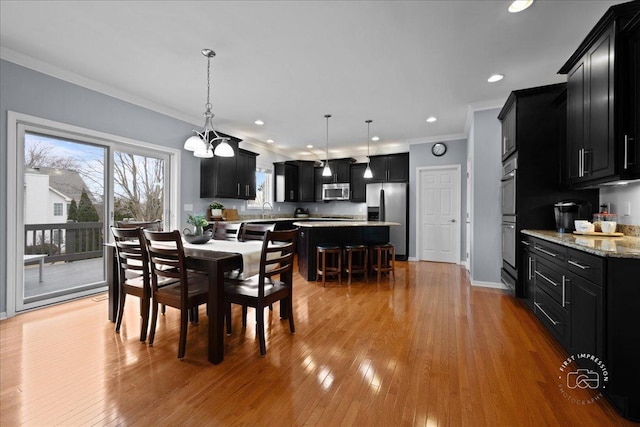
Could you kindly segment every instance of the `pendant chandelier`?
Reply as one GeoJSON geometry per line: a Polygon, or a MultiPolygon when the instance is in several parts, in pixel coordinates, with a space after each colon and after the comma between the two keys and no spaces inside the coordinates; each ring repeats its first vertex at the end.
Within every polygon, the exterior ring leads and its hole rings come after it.
{"type": "Polygon", "coordinates": [[[322,177],[323,176],[327,177],[332,175],[332,172],[329,165],[328,160],[328,153],[329,131],[329,119],[332,115],[328,114],[324,116],[326,119],[326,125],[327,129],[326,136],[326,155],[324,168],[322,173],[322,177]]]}
{"type": "Polygon", "coordinates": [[[203,49],[201,54],[207,58],[207,102],[205,105],[206,110],[204,113],[205,121],[204,128],[199,132],[195,130],[193,132],[196,134],[187,139],[184,145],[184,150],[193,151],[195,157],[206,158],[211,158],[215,156],[224,157],[234,157],[234,149],[228,144],[229,138],[219,136],[212,125],[211,121],[214,116],[211,110],[212,106],[210,102],[210,59],[216,55],[214,51],[210,49],[203,49]]]}
{"type": "Polygon", "coordinates": [[[367,157],[368,161],[367,166],[364,173],[363,178],[367,179],[371,179],[373,176],[372,171],[370,167],[369,145],[370,143],[370,136],[369,132],[370,128],[370,124],[373,120],[366,120],[365,123],[367,123],[367,157]]]}

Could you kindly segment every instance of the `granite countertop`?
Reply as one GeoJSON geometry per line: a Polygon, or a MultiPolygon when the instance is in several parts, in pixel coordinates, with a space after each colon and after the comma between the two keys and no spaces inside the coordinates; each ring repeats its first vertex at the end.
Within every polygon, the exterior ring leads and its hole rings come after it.
{"type": "Polygon", "coordinates": [[[395,222],[371,221],[337,220],[329,221],[325,220],[319,221],[315,221],[312,219],[309,221],[295,222],[294,225],[305,228],[333,227],[354,227],[377,226],[397,226],[402,224],[395,222]]]}
{"type": "MultiPolygon", "coordinates": [[[[226,221],[224,218],[223,221],[230,223],[266,223],[270,222],[291,221],[298,221],[302,222],[311,221],[321,221],[325,223],[329,221],[338,222],[348,221],[353,222],[362,222],[352,217],[339,218],[337,217],[305,217],[299,218],[288,216],[290,217],[277,217],[255,218],[249,218],[226,221]]],[[[215,224],[215,221],[207,221],[211,224],[215,224]]]]}
{"type": "Polygon", "coordinates": [[[640,259],[640,238],[628,236],[615,237],[611,236],[594,236],[580,235],[569,233],[561,233],[549,230],[522,230],[522,233],[528,235],[576,249],[586,252],[605,257],[632,258],[640,259]]]}

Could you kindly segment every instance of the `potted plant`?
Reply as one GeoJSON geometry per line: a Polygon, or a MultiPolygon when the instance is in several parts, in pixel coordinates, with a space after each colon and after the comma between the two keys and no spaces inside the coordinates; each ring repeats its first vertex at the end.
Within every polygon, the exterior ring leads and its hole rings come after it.
{"type": "Polygon", "coordinates": [[[211,217],[222,217],[222,210],[224,207],[224,205],[218,202],[212,202],[209,206],[209,208],[211,212],[211,217]]]}
{"type": "Polygon", "coordinates": [[[207,225],[208,224],[207,220],[204,215],[193,214],[189,214],[188,216],[187,223],[193,225],[194,227],[194,235],[202,235],[203,233],[203,227],[207,225]]]}

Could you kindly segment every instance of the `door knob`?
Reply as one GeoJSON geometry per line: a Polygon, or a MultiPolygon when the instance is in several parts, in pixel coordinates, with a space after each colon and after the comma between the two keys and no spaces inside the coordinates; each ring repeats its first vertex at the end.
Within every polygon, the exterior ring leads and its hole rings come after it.
{"type": "Polygon", "coordinates": [[[454,218],[450,220],[453,224],[454,223],[456,222],[456,219],[454,218]]]}

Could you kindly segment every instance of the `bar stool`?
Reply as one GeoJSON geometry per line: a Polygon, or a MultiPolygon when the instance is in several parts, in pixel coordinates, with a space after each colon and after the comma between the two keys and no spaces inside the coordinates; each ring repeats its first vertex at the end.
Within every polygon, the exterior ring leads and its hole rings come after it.
{"type": "Polygon", "coordinates": [[[316,281],[318,280],[320,275],[322,275],[322,283],[325,287],[326,277],[329,276],[338,276],[339,284],[342,285],[341,278],[342,269],[341,254],[341,247],[338,245],[332,245],[326,244],[326,245],[317,245],[316,268],[316,281]]]}
{"type": "Polygon", "coordinates": [[[350,286],[352,279],[352,274],[363,274],[368,282],[367,266],[368,250],[367,245],[361,244],[348,244],[344,246],[345,256],[345,271],[348,275],[348,283],[350,286]],[[356,262],[354,263],[354,256],[356,262]]]}
{"type": "Polygon", "coordinates": [[[395,282],[395,246],[390,243],[386,243],[382,244],[377,244],[372,246],[371,253],[371,268],[373,272],[377,272],[377,280],[379,283],[382,271],[386,273],[391,272],[395,282]]]}

